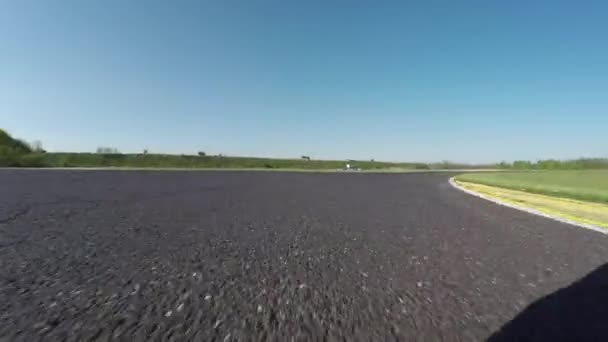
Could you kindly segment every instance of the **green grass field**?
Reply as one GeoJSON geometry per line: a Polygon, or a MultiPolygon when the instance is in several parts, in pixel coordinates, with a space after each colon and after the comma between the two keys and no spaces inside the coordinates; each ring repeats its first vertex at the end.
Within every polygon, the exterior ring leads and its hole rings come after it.
{"type": "Polygon", "coordinates": [[[480,173],[470,173],[457,176],[457,180],[511,189],[552,196],[604,203],[608,203],[608,170],[579,170],[575,171],[540,171],[518,172],[480,173]]]}

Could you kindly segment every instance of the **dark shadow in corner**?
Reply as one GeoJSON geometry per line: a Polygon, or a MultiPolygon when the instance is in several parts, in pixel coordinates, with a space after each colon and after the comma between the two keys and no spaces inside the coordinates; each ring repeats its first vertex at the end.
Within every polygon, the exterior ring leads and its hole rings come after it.
{"type": "Polygon", "coordinates": [[[608,341],[608,264],[604,264],[583,278],[569,286],[561,289],[533,303],[488,339],[489,342],[520,341],[608,341]]]}

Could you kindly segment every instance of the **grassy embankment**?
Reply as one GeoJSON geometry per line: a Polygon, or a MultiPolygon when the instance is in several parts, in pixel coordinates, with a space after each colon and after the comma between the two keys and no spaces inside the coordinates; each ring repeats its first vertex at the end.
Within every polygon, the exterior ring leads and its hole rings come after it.
{"type": "Polygon", "coordinates": [[[464,174],[456,177],[457,183],[466,188],[503,201],[520,206],[534,209],[555,216],[577,222],[608,228],[608,170],[578,170],[576,171],[541,171],[464,174]]]}
{"type": "Polygon", "coordinates": [[[406,163],[346,160],[317,160],[304,156],[294,159],[259,158],[253,157],[239,157],[216,155],[206,155],[202,153],[195,155],[177,155],[146,153],[136,154],[123,154],[112,148],[99,148],[97,153],[73,153],[69,152],[53,153],[45,153],[40,142],[29,144],[23,141],[12,137],[0,128],[0,167],[78,167],[82,168],[183,169],[207,169],[260,170],[334,171],[344,168],[347,163],[363,171],[374,172],[404,172],[418,170],[490,170],[501,169],[505,170],[536,169],[542,170],[549,169],[608,169],[608,159],[588,159],[582,158],[574,160],[540,160],[535,162],[517,161],[512,163],[484,164],[474,165],[446,161],[433,163],[406,163]]]}
{"type": "Polygon", "coordinates": [[[37,151],[24,141],[14,138],[0,128],[0,167],[67,167],[100,168],[108,167],[121,168],[146,168],[209,169],[259,169],[270,170],[274,169],[291,170],[335,170],[344,168],[346,163],[366,171],[392,171],[396,172],[412,170],[425,170],[431,168],[425,163],[399,163],[368,161],[350,161],[328,160],[255,158],[249,157],[183,155],[153,154],[89,153],[47,153],[43,151],[37,151]]]}
{"type": "Polygon", "coordinates": [[[41,150],[40,144],[31,146],[23,141],[12,137],[0,128],[0,167],[75,167],[86,168],[183,169],[222,169],[245,170],[267,170],[332,171],[344,168],[347,163],[356,168],[370,172],[403,172],[417,170],[481,169],[496,168],[496,165],[471,165],[445,162],[428,164],[424,163],[399,163],[391,162],[343,160],[311,160],[307,157],[295,159],[285,159],[267,158],[195,155],[174,155],[149,153],[135,154],[127,154],[117,153],[115,149],[108,149],[109,153],[73,153],[69,152],[53,153],[47,153],[41,150]]]}
{"type": "MultiPolygon", "coordinates": [[[[83,153],[46,153],[41,160],[42,164],[54,167],[120,167],[143,168],[225,169],[256,169],[335,170],[344,168],[346,161],[324,160],[282,159],[239,157],[214,156],[176,155],[146,154],[105,154],[83,153]]],[[[410,163],[397,163],[362,161],[351,161],[350,164],[365,170],[404,170],[427,169],[426,164],[410,163]]]]}

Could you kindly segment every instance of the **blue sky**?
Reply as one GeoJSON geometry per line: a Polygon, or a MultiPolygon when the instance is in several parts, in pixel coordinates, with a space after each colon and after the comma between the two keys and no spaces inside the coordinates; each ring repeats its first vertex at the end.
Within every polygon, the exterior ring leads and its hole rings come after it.
{"type": "Polygon", "coordinates": [[[51,0],[47,1],[9,0],[0,2],[0,126],[15,135],[30,140],[40,139],[48,150],[93,151],[99,146],[113,146],[126,153],[148,149],[152,152],[189,153],[200,151],[237,155],[296,157],[305,154],[317,158],[374,158],[378,160],[491,162],[502,160],[607,156],[608,148],[608,1],[324,1],[246,0],[207,1],[51,0]]]}

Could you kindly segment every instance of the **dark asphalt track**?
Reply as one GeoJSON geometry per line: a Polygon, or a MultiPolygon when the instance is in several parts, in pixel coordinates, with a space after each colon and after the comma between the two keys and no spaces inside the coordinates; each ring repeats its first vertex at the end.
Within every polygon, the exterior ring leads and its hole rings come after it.
{"type": "Polygon", "coordinates": [[[447,174],[343,174],[218,172],[49,171],[0,170],[0,341],[45,341],[258,340],[417,340],[432,341],[517,340],[606,340],[608,336],[608,269],[602,265],[608,260],[608,240],[605,235],[504,208],[450,188],[447,174]]]}

